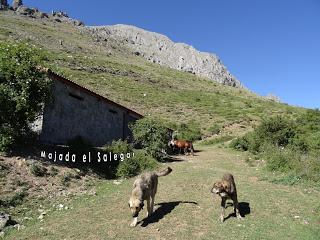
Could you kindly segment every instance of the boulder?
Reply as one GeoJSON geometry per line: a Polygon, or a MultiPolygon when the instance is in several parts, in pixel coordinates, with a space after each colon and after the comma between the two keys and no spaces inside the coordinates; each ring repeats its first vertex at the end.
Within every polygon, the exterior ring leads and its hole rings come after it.
{"type": "Polygon", "coordinates": [[[2,213],[1,211],[0,216],[0,231],[2,231],[6,225],[10,222],[11,216],[8,214],[2,213]]]}
{"type": "Polygon", "coordinates": [[[12,4],[12,8],[15,10],[19,9],[17,8],[23,5],[22,0],[13,0],[12,4]]]}
{"type": "Polygon", "coordinates": [[[31,17],[35,17],[40,14],[38,10],[39,9],[34,8],[30,8],[25,6],[19,6],[16,10],[16,12],[18,15],[22,15],[31,17]]]}

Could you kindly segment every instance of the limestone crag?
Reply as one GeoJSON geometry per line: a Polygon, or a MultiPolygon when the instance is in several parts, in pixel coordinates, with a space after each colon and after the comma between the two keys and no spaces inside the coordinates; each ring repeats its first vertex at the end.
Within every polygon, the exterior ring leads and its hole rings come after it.
{"type": "Polygon", "coordinates": [[[223,84],[235,87],[243,87],[243,85],[229,72],[216,55],[205,52],[201,52],[189,45],[182,43],[176,43],[172,41],[167,37],[161,34],[147,31],[134,26],[124,25],[114,25],[110,26],[87,27],[87,30],[98,39],[103,39],[114,38],[131,49],[133,54],[143,57],[151,62],[170,67],[171,68],[191,73],[201,77],[205,77],[223,84]]]}

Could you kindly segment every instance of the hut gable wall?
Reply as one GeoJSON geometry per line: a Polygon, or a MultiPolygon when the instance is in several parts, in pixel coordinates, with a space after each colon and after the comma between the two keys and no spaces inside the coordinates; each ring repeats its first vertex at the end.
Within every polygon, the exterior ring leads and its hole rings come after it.
{"type": "Polygon", "coordinates": [[[71,139],[80,136],[88,141],[95,146],[101,146],[114,140],[127,138],[130,134],[127,127],[128,123],[128,119],[135,120],[139,117],[131,115],[130,111],[125,108],[111,102],[106,101],[100,96],[88,93],[88,91],[83,91],[80,86],[76,87],[72,84],[66,84],[66,82],[55,80],[52,88],[53,97],[52,101],[45,106],[43,117],[43,123],[40,138],[41,141],[48,144],[66,144],[71,139]]]}

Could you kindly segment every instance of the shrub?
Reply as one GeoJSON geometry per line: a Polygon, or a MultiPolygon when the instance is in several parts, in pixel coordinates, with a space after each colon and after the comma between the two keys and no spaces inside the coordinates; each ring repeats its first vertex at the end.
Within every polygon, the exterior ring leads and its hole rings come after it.
{"type": "Polygon", "coordinates": [[[134,143],[139,146],[145,149],[147,153],[158,160],[162,160],[163,156],[162,150],[167,148],[167,144],[169,139],[169,135],[168,130],[162,123],[151,118],[144,118],[135,122],[135,124],[130,126],[131,130],[132,130],[133,134],[134,143]]]}
{"type": "Polygon", "coordinates": [[[285,118],[278,116],[263,120],[261,124],[252,132],[248,133],[244,136],[233,141],[230,146],[238,150],[249,151],[255,154],[261,152],[261,147],[265,144],[270,144],[276,146],[280,146],[284,147],[288,145],[288,144],[292,142],[296,134],[295,128],[295,124],[291,121],[285,118]]]}
{"type": "Polygon", "coordinates": [[[289,120],[286,118],[279,116],[275,117],[263,120],[261,124],[255,129],[255,134],[257,138],[258,141],[263,142],[269,142],[277,146],[287,146],[292,138],[295,136],[295,126],[294,122],[289,120]]]}
{"type": "Polygon", "coordinates": [[[28,195],[27,190],[28,189],[23,188],[21,191],[17,192],[15,192],[12,196],[8,197],[7,198],[2,200],[0,198],[0,206],[7,207],[14,207],[22,203],[24,198],[28,195]]]}
{"type": "MultiPolygon", "coordinates": [[[[133,152],[133,148],[131,144],[127,144],[129,143],[126,141],[119,140],[115,141],[111,141],[113,142],[109,145],[107,145],[103,146],[102,150],[105,152],[111,152],[115,154],[124,154],[128,153],[133,152]]],[[[108,163],[104,170],[108,177],[112,177],[111,178],[116,176],[117,169],[120,163],[120,161],[112,161],[108,163]]]]}
{"type": "Polygon", "coordinates": [[[54,176],[58,175],[59,171],[56,167],[52,166],[51,165],[50,170],[49,172],[50,176],[54,176]]]}
{"type": "Polygon", "coordinates": [[[292,168],[291,164],[293,160],[294,154],[292,151],[288,150],[283,150],[273,146],[268,146],[270,147],[265,148],[263,156],[264,155],[265,156],[267,164],[266,165],[267,169],[272,171],[276,171],[287,172],[292,169],[292,168]]]}
{"type": "Polygon", "coordinates": [[[120,163],[117,169],[116,177],[120,177],[127,178],[132,177],[140,173],[145,170],[149,170],[153,169],[157,167],[158,163],[153,157],[148,154],[143,150],[137,150],[132,158],[126,160],[120,163]]]}
{"type": "Polygon", "coordinates": [[[38,163],[32,163],[30,167],[30,170],[31,174],[35,175],[33,176],[41,177],[46,175],[47,173],[47,169],[45,167],[38,163]]]}
{"type": "Polygon", "coordinates": [[[106,151],[107,151],[115,153],[127,153],[132,152],[133,149],[131,145],[125,140],[126,141],[118,140],[113,140],[111,144],[112,145],[106,145],[102,148],[106,151]]]}
{"type": "Polygon", "coordinates": [[[289,120],[283,117],[274,117],[263,121],[253,132],[249,133],[242,137],[232,141],[231,146],[232,147],[238,150],[249,151],[257,156],[260,156],[266,159],[266,166],[268,170],[275,171],[285,172],[289,174],[285,182],[296,182],[296,179],[303,178],[310,179],[314,181],[319,181],[320,177],[319,173],[320,169],[320,121],[320,112],[316,110],[310,110],[298,117],[295,121],[289,120]]]}
{"type": "Polygon", "coordinates": [[[181,139],[191,141],[193,141],[201,139],[201,129],[199,125],[195,122],[192,121],[187,124],[183,123],[178,126],[177,131],[178,133],[176,137],[177,139],[181,139]]]}
{"type": "Polygon", "coordinates": [[[63,186],[68,187],[70,186],[70,181],[71,183],[72,178],[77,178],[77,175],[74,174],[70,172],[68,172],[64,174],[61,177],[61,183],[63,186]]]}
{"type": "Polygon", "coordinates": [[[34,121],[41,110],[45,101],[49,99],[49,87],[50,81],[46,78],[45,74],[38,70],[38,67],[43,65],[45,58],[43,52],[36,48],[27,44],[14,44],[0,43],[0,122],[0,150],[5,151],[16,142],[17,139],[21,139],[28,135],[30,122],[34,121]]]}
{"type": "Polygon", "coordinates": [[[249,142],[247,138],[245,137],[239,137],[241,138],[236,138],[231,141],[230,146],[231,147],[237,150],[246,151],[249,149],[249,142]]]}

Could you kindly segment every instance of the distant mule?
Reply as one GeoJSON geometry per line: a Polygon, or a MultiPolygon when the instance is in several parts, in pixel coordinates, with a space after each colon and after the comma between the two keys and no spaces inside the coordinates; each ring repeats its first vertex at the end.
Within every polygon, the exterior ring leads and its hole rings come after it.
{"type": "Polygon", "coordinates": [[[181,154],[181,150],[184,149],[184,154],[186,154],[189,149],[192,155],[194,155],[194,151],[193,144],[191,141],[180,140],[176,140],[172,139],[169,143],[168,145],[172,147],[173,149],[174,152],[175,148],[178,148],[179,150],[179,154],[181,154]]]}

